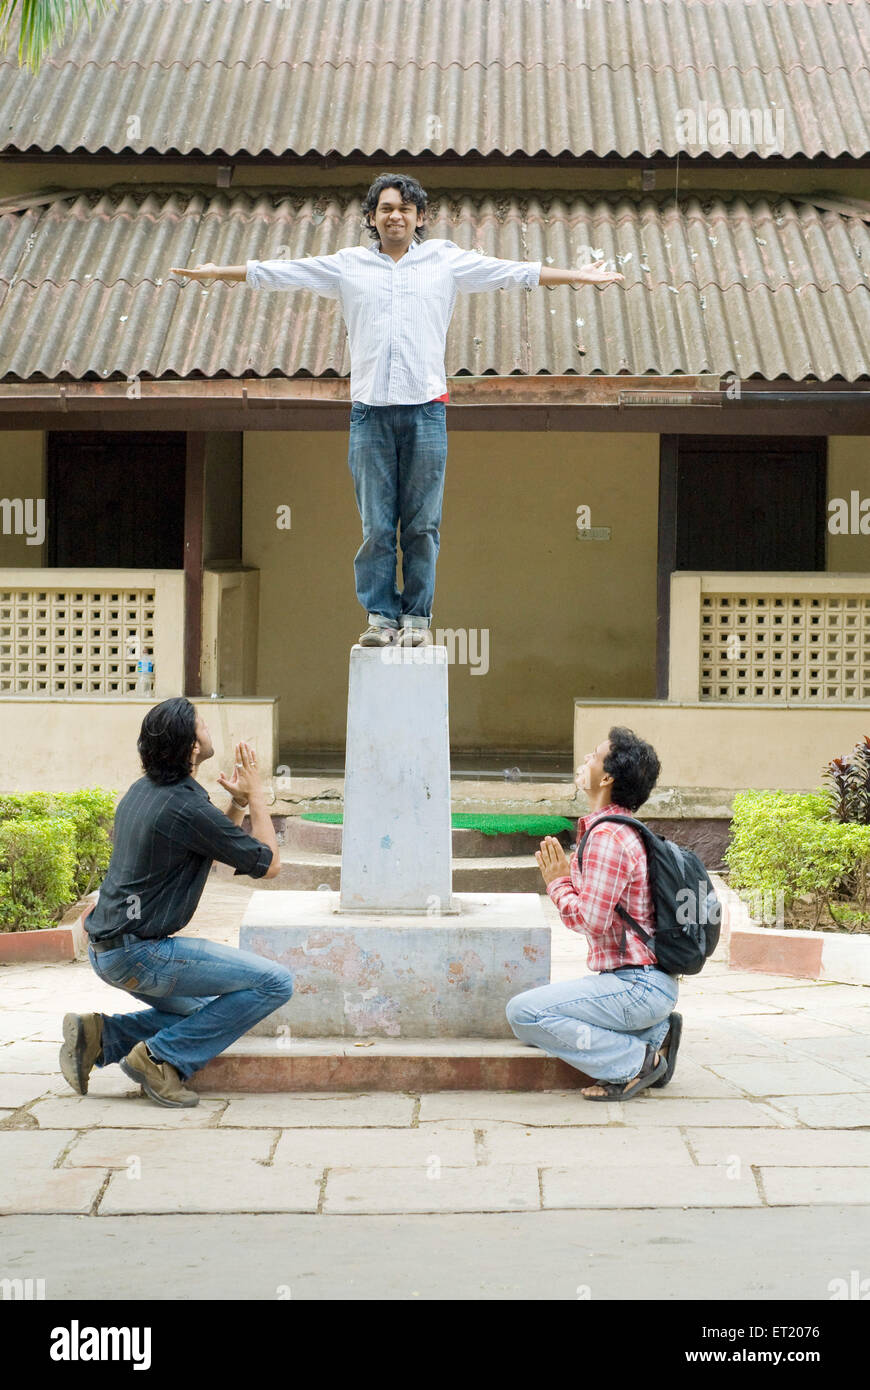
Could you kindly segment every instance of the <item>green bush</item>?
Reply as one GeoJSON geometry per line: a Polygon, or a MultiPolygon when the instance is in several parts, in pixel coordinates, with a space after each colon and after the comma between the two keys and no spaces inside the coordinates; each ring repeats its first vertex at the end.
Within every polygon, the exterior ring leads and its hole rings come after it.
{"type": "Polygon", "coordinates": [[[735,795],[730,842],[725,854],[730,885],[772,902],[780,892],[786,911],[799,896],[811,898],[817,927],[826,907],[835,925],[860,929],[864,924],[870,886],[870,825],[832,821],[829,797],[824,791],[806,794],[751,791],[735,795]],[[854,899],[858,909],[836,916],[836,898],[845,896],[854,899]]]}
{"type": "Polygon", "coordinates": [[[74,825],[69,817],[36,815],[0,821],[0,929],[11,931],[31,930],[51,926],[60,918],[68,905],[75,900],[76,836],[74,825]]]}
{"type": "Polygon", "coordinates": [[[90,788],[70,793],[37,792],[0,795],[0,930],[24,930],[53,925],[71,904],[86,896],[104,877],[111,855],[110,831],[114,817],[115,793],[99,788],[90,788]],[[67,850],[71,855],[71,879],[66,883],[67,850]],[[39,846],[45,854],[45,865],[39,862],[39,846]]]}

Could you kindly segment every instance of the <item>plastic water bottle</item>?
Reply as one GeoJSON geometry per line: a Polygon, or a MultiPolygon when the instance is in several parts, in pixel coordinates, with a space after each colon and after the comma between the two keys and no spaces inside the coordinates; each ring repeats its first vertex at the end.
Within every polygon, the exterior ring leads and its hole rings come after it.
{"type": "Polygon", "coordinates": [[[153,662],[150,660],[140,660],[137,664],[137,680],[136,691],[137,695],[146,696],[152,695],[154,686],[153,677],[153,662]]]}

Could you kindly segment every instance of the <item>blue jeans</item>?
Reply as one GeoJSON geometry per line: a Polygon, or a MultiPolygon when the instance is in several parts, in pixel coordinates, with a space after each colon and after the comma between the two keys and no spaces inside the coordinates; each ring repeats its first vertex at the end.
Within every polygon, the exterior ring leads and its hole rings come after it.
{"type": "Polygon", "coordinates": [[[348,460],[362,524],[363,542],[354,559],[356,594],[370,621],[380,626],[430,627],[447,455],[446,406],[443,402],[378,407],[354,401],[351,411],[348,460]],[[401,529],[403,592],[396,584],[398,525],[401,529]]]}
{"type": "Polygon", "coordinates": [[[88,946],[89,961],[99,978],[146,1003],[158,1000],[158,1006],[127,1014],[103,1015],[101,1067],[122,1060],[135,1044],[146,1039],[154,1056],[171,1064],[185,1080],[261,1020],[289,1000],[292,994],[292,976],[286,968],[252,953],[205,940],[172,936],[155,940],[124,939],[129,945],[98,953],[88,946]]]}
{"type": "Polygon", "coordinates": [[[669,1016],[678,1001],[678,979],[652,966],[622,968],[526,991],[512,998],[506,1008],[507,1018],[517,1038],[563,1060],[598,1081],[625,1082],[636,1076],[644,1063],[646,1043],[658,1049],[669,1030],[669,1016]]]}

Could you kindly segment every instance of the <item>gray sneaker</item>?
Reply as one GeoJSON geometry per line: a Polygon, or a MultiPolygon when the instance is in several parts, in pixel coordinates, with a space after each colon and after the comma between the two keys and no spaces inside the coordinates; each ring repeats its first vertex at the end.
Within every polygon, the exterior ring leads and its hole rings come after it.
{"type": "Polygon", "coordinates": [[[398,645],[404,647],[416,647],[433,645],[433,638],[430,629],[417,626],[403,625],[398,637],[398,645]]]}
{"type": "Polygon", "coordinates": [[[360,635],[359,644],[365,647],[387,647],[395,644],[398,634],[397,628],[371,625],[360,635]]]}

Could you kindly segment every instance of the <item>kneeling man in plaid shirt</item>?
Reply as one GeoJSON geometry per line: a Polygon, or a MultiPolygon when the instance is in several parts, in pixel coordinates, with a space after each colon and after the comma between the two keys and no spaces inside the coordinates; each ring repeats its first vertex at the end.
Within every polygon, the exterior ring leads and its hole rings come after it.
{"type": "MultiPolygon", "coordinates": [[[[545,838],[536,857],[549,894],[567,928],[585,933],[589,943],[588,965],[591,975],[522,992],[509,1002],[506,1015],[517,1038],[564,1060],[598,1081],[580,1092],[591,1101],[626,1101],[650,1085],[664,1086],[673,1074],[683,1021],[674,1010],[678,995],[678,979],[658,968],[653,950],[616,913],[617,903],[649,934],[656,930],[645,846],[639,833],[629,826],[604,821],[587,839],[579,871],[575,852],[569,861],[556,837],[545,838]]],[[[660,773],[660,763],[652,747],[626,728],[615,727],[578,770],[578,785],[585,790],[591,811],[578,822],[577,840],[604,815],[633,815],[647,799],[660,773]]]]}

